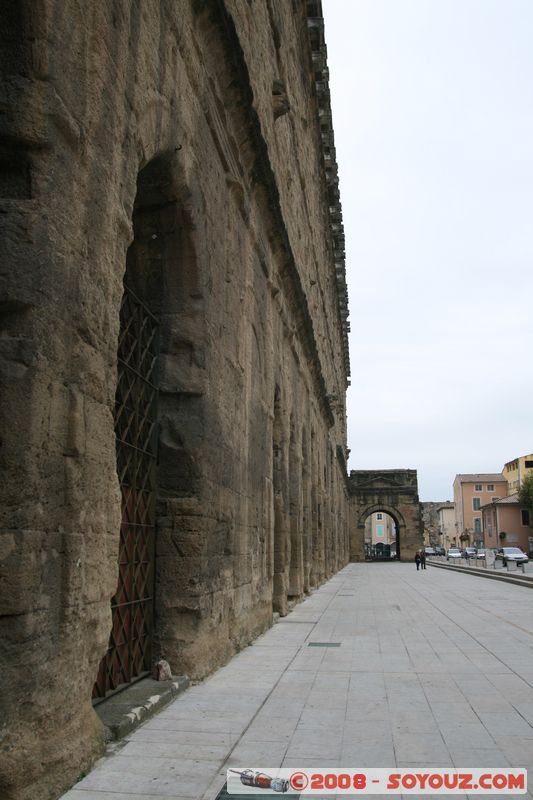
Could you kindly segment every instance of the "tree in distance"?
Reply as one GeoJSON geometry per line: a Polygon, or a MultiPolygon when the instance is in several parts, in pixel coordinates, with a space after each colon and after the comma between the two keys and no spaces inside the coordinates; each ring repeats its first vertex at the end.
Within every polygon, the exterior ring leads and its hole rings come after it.
{"type": "Polygon", "coordinates": [[[530,512],[530,519],[533,523],[533,473],[528,475],[524,478],[521,486],[518,492],[518,496],[519,504],[530,512]]]}

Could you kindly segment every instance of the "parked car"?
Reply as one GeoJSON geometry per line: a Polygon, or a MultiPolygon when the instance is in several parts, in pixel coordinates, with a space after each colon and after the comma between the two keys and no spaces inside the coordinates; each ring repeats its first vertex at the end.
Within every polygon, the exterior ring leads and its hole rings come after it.
{"type": "Polygon", "coordinates": [[[437,556],[444,556],[446,555],[446,551],[444,547],[438,546],[436,547],[435,548],[435,552],[437,556]]]}
{"type": "Polygon", "coordinates": [[[431,547],[424,547],[426,556],[435,556],[436,554],[435,548],[431,547]]]}
{"type": "Polygon", "coordinates": [[[472,558],[476,558],[477,551],[476,548],[472,547],[465,547],[462,552],[462,556],[467,559],[472,558]]]}
{"type": "Polygon", "coordinates": [[[508,561],[513,561],[517,563],[528,563],[529,560],[527,555],[518,547],[505,547],[503,548],[499,548],[496,558],[502,560],[503,566],[506,566],[508,561]]]}
{"type": "Polygon", "coordinates": [[[486,556],[486,550],[484,549],[478,549],[477,551],[476,558],[479,559],[484,559],[486,556]]]}
{"type": "Polygon", "coordinates": [[[446,557],[448,561],[451,560],[457,560],[461,558],[462,556],[461,550],[458,548],[449,548],[446,557]]]}

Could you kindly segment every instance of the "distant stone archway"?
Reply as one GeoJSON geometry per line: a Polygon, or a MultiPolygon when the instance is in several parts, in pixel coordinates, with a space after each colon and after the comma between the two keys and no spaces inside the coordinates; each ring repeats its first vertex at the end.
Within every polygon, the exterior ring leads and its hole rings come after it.
{"type": "MultiPolygon", "coordinates": [[[[384,503],[380,503],[361,510],[361,517],[358,523],[363,525],[363,544],[365,535],[365,527],[369,517],[375,513],[381,513],[389,516],[394,523],[396,530],[396,537],[395,550],[397,559],[401,559],[401,546],[402,540],[401,533],[406,529],[405,521],[401,513],[396,508],[389,506],[384,503]]],[[[363,553],[363,558],[367,555],[363,553]]]]}
{"type": "Polygon", "coordinates": [[[400,470],[351,470],[349,479],[350,491],[350,561],[364,561],[364,536],[365,520],[376,511],[389,514],[395,522],[397,530],[397,548],[399,560],[408,561],[414,557],[415,551],[423,546],[423,529],[416,470],[400,470]]]}

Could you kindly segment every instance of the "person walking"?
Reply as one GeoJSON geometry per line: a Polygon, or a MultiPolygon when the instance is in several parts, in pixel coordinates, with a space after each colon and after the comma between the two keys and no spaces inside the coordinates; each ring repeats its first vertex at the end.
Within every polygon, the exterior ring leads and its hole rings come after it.
{"type": "Polygon", "coordinates": [[[422,549],[420,553],[421,563],[420,562],[421,569],[426,569],[426,556],[425,549],[422,549]]]}
{"type": "Polygon", "coordinates": [[[421,560],[421,556],[420,551],[417,550],[415,556],[415,560],[417,572],[420,568],[421,560]]]}

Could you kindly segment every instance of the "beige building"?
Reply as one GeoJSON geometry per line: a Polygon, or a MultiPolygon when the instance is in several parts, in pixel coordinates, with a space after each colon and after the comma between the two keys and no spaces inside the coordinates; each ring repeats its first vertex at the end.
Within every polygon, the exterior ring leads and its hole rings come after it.
{"type": "Polygon", "coordinates": [[[511,495],[519,491],[525,476],[533,473],[533,454],[528,454],[517,458],[505,464],[502,471],[504,477],[508,484],[508,494],[511,495]]]}
{"type": "Polygon", "coordinates": [[[396,527],[392,518],[387,514],[383,512],[376,512],[368,517],[365,523],[365,542],[373,545],[381,543],[384,544],[392,544],[396,542],[396,527]]]}
{"type": "Polygon", "coordinates": [[[482,507],[493,500],[507,496],[507,482],[501,473],[482,473],[478,474],[457,474],[453,483],[455,514],[455,534],[458,546],[482,546],[484,542],[483,533],[482,507]]]}
{"type": "Polygon", "coordinates": [[[527,554],[533,550],[533,531],[531,527],[531,516],[528,510],[521,507],[518,500],[518,495],[516,494],[492,501],[482,507],[482,519],[484,534],[484,543],[486,547],[501,547],[508,546],[519,547],[527,554]]]}
{"type": "Polygon", "coordinates": [[[439,507],[437,511],[438,517],[438,526],[440,545],[446,549],[457,545],[457,537],[455,525],[455,508],[453,503],[449,503],[447,502],[439,507]]]}

